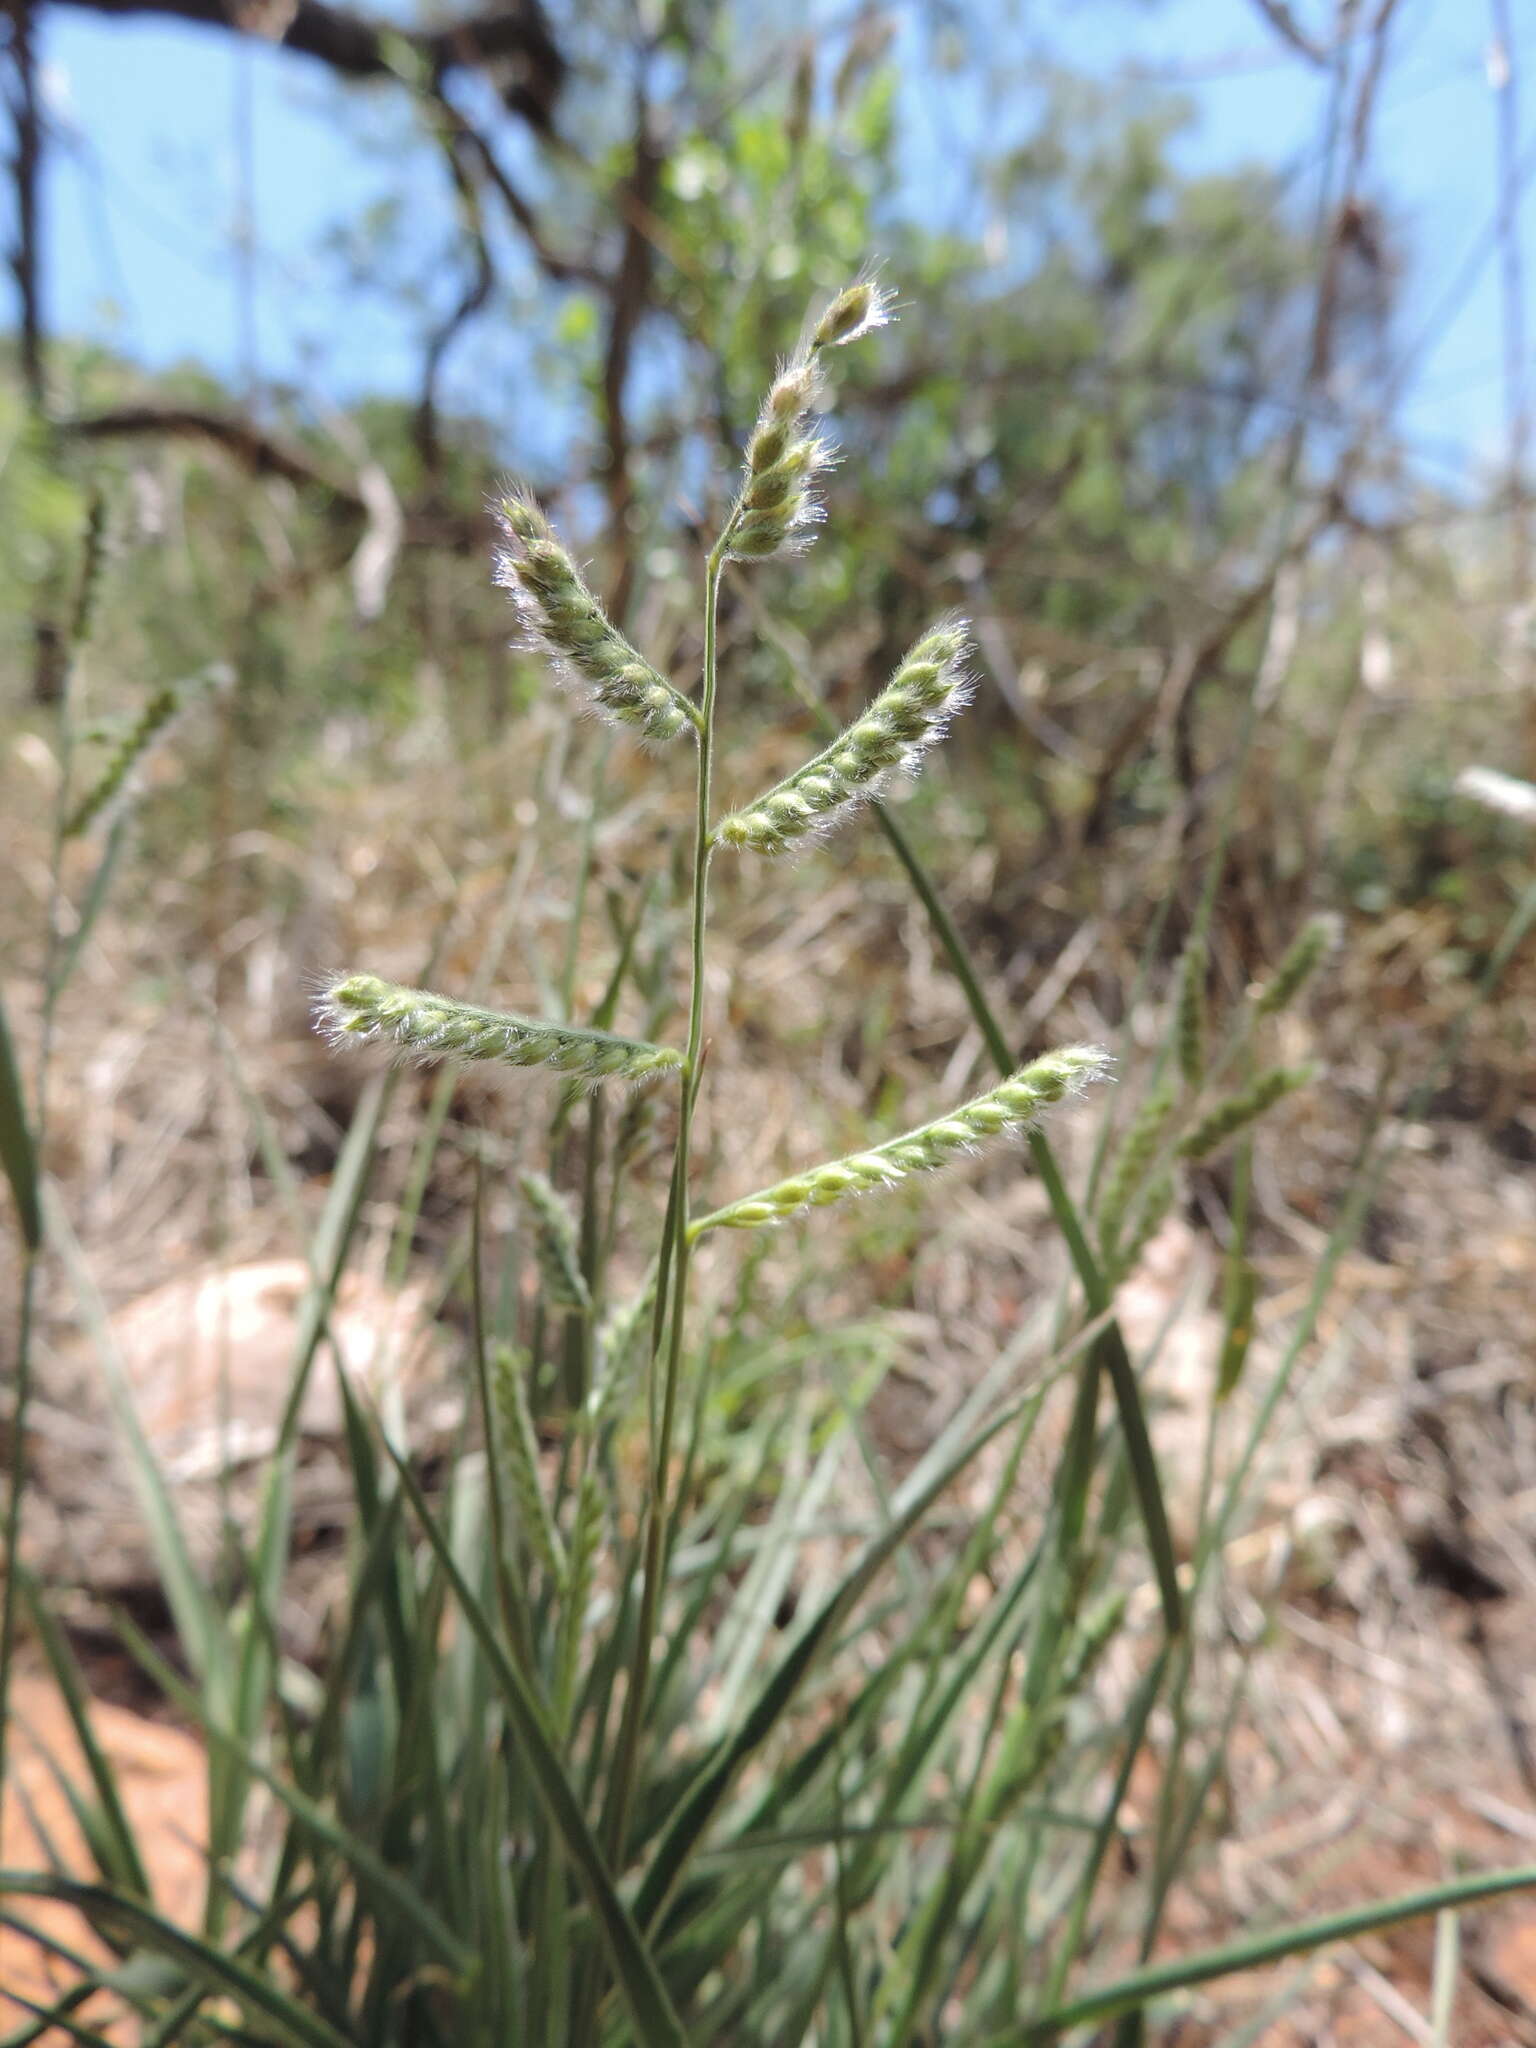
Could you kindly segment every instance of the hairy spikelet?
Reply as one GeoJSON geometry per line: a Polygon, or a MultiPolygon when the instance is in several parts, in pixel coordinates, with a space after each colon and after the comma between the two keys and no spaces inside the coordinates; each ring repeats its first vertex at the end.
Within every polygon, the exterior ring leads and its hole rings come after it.
{"type": "Polygon", "coordinates": [[[1127,1131],[1104,1184],[1097,1214],[1101,1244],[1107,1252],[1113,1247],[1119,1235],[1131,1203],[1155,1161],[1178,1100],[1178,1091],[1171,1079],[1160,1083],[1145,1099],[1127,1131]]]}
{"type": "Polygon", "coordinates": [[[523,1172],[518,1182],[533,1218],[535,1253],[547,1298],[555,1307],[584,1314],[591,1311],[591,1296],[581,1268],[577,1226],[568,1204],[541,1173],[523,1172]]]}
{"type": "Polygon", "coordinates": [[[831,463],[831,448],[809,425],[809,413],[821,394],[822,381],[815,355],[806,350],[784,363],[770,388],[746,448],[743,482],[728,524],[728,557],[740,561],[759,561],[803,544],[823,514],[815,483],[831,463]]]}
{"type": "Polygon", "coordinates": [[[503,495],[491,508],[506,539],[497,556],[497,581],[510,592],[529,643],[552,658],[564,673],[578,681],[599,711],[657,743],[697,729],[697,716],[690,702],[659,674],[611,623],[539,507],[527,496],[513,492],[503,495]]]}
{"type": "Polygon", "coordinates": [[[223,664],[215,664],[199,676],[162,687],[153,694],[133,724],[120,738],[95,781],[75,805],[65,826],[65,837],[79,836],[113,807],[127,791],[134,771],[200,695],[228,684],[232,674],[223,664]]]}
{"type": "Polygon", "coordinates": [[[1251,1083],[1220,1101],[1184,1137],[1177,1148],[1181,1156],[1192,1160],[1203,1158],[1235,1134],[1249,1126],[1285,1097],[1311,1082],[1317,1070],[1313,1064],[1297,1066],[1274,1066],[1258,1074],[1251,1083]]]}
{"type": "Polygon", "coordinates": [[[654,1309],[656,1282],[654,1272],[647,1283],[634,1297],[610,1310],[598,1333],[598,1355],[600,1367],[596,1396],[599,1412],[609,1414],[618,1404],[640,1364],[654,1309]]]}
{"type": "Polygon", "coordinates": [[[97,492],[88,506],[78,581],[69,626],[68,642],[71,649],[77,650],[87,643],[94,627],[98,601],[103,583],[107,552],[107,511],[105,498],[97,492]]]}
{"type": "Polygon", "coordinates": [[[842,289],[810,326],[809,338],[783,363],[763,403],[746,449],[743,482],[728,525],[726,553],[737,562],[761,560],[803,545],[823,513],[815,484],[833,460],[828,445],[809,425],[809,416],[822,394],[821,358],[826,350],[851,343],[890,321],[893,295],[865,275],[842,289]]]}
{"type": "Polygon", "coordinates": [[[1178,971],[1175,1026],[1176,1048],[1180,1071],[1187,1086],[1192,1089],[1199,1087],[1204,1075],[1206,1031],[1205,977],[1207,956],[1204,936],[1196,935],[1190,939],[1181,956],[1178,971]]]}
{"type": "Polygon", "coordinates": [[[1176,1182],[1172,1172],[1164,1172],[1150,1184],[1135,1210],[1127,1236],[1109,1263],[1109,1276],[1117,1281],[1135,1268],[1147,1246],[1162,1224],[1172,1206],[1176,1192],[1176,1182]]]}
{"type": "Polygon", "coordinates": [[[890,322],[895,294],[866,274],[842,289],[823,313],[814,328],[810,345],[813,351],[848,344],[890,322]]]}
{"type": "Polygon", "coordinates": [[[403,1057],[426,1059],[445,1057],[523,1067],[546,1066],[580,1081],[595,1083],[610,1079],[639,1080],[683,1066],[677,1051],[609,1034],[486,1009],[427,991],[393,984],[362,972],[337,981],[322,994],[316,1005],[317,1025],[333,1043],[386,1041],[403,1057]]]}
{"type": "Polygon", "coordinates": [[[1289,1007],[1327,957],[1339,944],[1342,933],[1342,921],[1335,913],[1321,913],[1309,919],[1279,962],[1273,974],[1254,996],[1254,1015],[1260,1018],[1274,1016],[1289,1007]]]}
{"type": "Polygon", "coordinates": [[[495,1449],[502,1484],[514,1507],[525,1539],[556,1584],[565,1584],[566,1564],[562,1543],[540,1480],[536,1436],[527,1398],[527,1355],[502,1344],[492,1353],[490,1374],[494,1415],[495,1449]]]}
{"type": "Polygon", "coordinates": [[[807,764],[745,808],[722,819],[714,835],[721,844],[768,853],[781,852],[805,835],[834,822],[872,795],[893,770],[914,770],[929,747],[941,738],[955,712],[967,702],[971,687],[963,665],[968,645],[964,625],[953,621],[930,631],[912,647],[888,683],[859,720],[807,764]]]}
{"type": "Polygon", "coordinates": [[[1108,1056],[1097,1047],[1070,1047],[1044,1055],[995,1088],[944,1117],[866,1151],[820,1165],[704,1217],[691,1227],[693,1236],[714,1228],[753,1228],[857,1194],[892,1186],[915,1174],[936,1170],[986,1141],[1020,1129],[1065,1095],[1104,1075],[1108,1056]]]}
{"type": "Polygon", "coordinates": [[[590,1449],[579,1486],[570,1537],[569,1559],[560,1614],[553,1707],[556,1727],[564,1737],[570,1734],[575,1714],[580,1650],[594,1581],[597,1555],[603,1533],[604,1497],[590,1449]]]}

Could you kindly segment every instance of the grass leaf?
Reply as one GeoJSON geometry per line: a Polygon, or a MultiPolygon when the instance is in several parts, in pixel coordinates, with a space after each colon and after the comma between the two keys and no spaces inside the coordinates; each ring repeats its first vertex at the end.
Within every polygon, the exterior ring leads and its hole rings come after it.
{"type": "Polygon", "coordinates": [[[35,1252],[42,1243],[42,1224],[35,1150],[29,1125],[20,1074],[4,1009],[0,1002],[0,1160],[15,1201],[23,1241],[28,1249],[35,1252]]]}
{"type": "Polygon", "coordinates": [[[1351,1940],[1416,1918],[1469,1906],[1521,1890],[1536,1889],[1536,1866],[1527,1866],[1460,1879],[1240,1939],[1203,1954],[1150,1966],[1050,2011],[1022,2029],[996,2034],[984,2048],[1042,2048],[1071,2028],[1114,2018],[1168,1995],[1335,1942],[1351,1940]]]}
{"type": "Polygon", "coordinates": [[[487,1613],[465,1579],[405,1459],[386,1438],[385,1443],[413,1509],[497,1681],[511,1723],[543,1805],[589,1897],[615,1972],[644,2048],[682,2048],[686,2038],[640,1929],[622,1899],[564,1768],[543,1709],[525,1677],[516,1669],[487,1613]]]}
{"type": "Polygon", "coordinates": [[[107,1887],[36,1873],[0,1869],[0,1896],[21,1896],[50,1900],[75,1908],[93,1928],[116,1940],[145,1948],[177,1965],[185,1974],[215,1993],[232,1997],[249,2016],[268,2020],[270,2037],[288,2048],[355,2048],[343,2035],[299,2004],[267,1974],[178,1927],[144,1903],[107,1887]]]}

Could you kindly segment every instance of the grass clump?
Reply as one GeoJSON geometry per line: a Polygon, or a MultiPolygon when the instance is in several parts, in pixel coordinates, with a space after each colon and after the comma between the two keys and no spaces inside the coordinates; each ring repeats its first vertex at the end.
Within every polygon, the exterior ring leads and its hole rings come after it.
{"type": "MultiPolygon", "coordinates": [[[[99,1881],[44,1871],[0,1873],[9,1912],[60,1899],[82,1911],[112,1957],[80,1978],[161,2044],[245,2036],[322,2048],[523,2041],[559,2048],[1049,2042],[1115,2018],[1128,2048],[1149,2012],[1211,1976],[1532,1880],[1529,1871],[1462,1878],[1407,1901],[1255,1935],[1220,1953],[1153,1965],[1169,1901],[1197,1847],[1231,1718],[1196,1713],[1201,1635],[1249,1473],[1383,1162],[1369,1158],[1229,1467],[1214,1454],[1249,1354],[1256,1305],[1243,1151],[1255,1122],[1308,1078],[1296,1065],[1259,1062],[1259,1037],[1321,965],[1331,934],[1310,925],[1220,1044],[1206,1002],[1212,962],[1203,919],[1185,950],[1155,1070],[1104,1170],[1077,1196],[1041,1119],[1107,1073],[1102,1050],[1021,1046],[991,1003],[922,860],[878,794],[891,771],[915,766],[967,696],[965,631],[946,621],[921,636],[864,715],[751,805],[718,816],[720,584],[727,568],[789,553],[813,527],[827,444],[811,424],[827,353],[883,326],[889,295],[863,277],[815,312],[757,414],[738,491],[704,561],[701,676],[681,692],[613,626],[542,512],[508,495],[501,571],[525,629],[620,727],[649,742],[692,735],[692,819],[681,896],[659,930],[686,938],[670,987],[644,989],[631,929],[593,1015],[528,1018],[355,971],[326,988],[318,1020],[339,1047],[378,1043],[405,1057],[552,1071],[558,1102],[518,1094],[518,1201],[498,1258],[478,1199],[465,1256],[463,1363],[473,1430],[429,1488],[397,1411],[374,1412],[339,1371],[352,1499],[346,1590],[313,1671],[286,1657],[278,1617],[292,1541],[297,1419],[355,1243],[393,1073],[365,1092],[309,1249],[312,1274],[285,1419],[234,1600],[215,1599],[194,1570],[174,1490],[121,1410],[180,1640],[181,1670],[125,1619],[132,1654],[207,1737],[211,1819],[205,1910],[193,1929],[156,1912],[108,1770],[78,1794],[99,1881]],[[774,853],[866,803],[898,858],[998,1078],[907,1130],[706,1207],[696,1126],[708,1074],[710,871],[722,848],[774,853]],[[754,1317],[751,1237],[735,1292],[704,1292],[705,1240],[885,1190],[1008,1142],[1042,1187],[1072,1279],[1034,1307],[894,1487],[870,1454],[862,1393],[843,1385],[821,1408],[761,1397],[763,1345],[783,1375],[840,1334],[763,1329],[754,1317]],[[1147,1409],[1157,1350],[1133,1357],[1115,1315],[1115,1287],[1201,1160],[1237,1140],[1224,1345],[1212,1373],[1193,1539],[1176,1548],[1147,1409]],[[594,1083],[650,1080],[672,1151],[650,1236],[633,1128],[594,1083]],[[1150,1755],[1159,1792],[1130,1849],[1129,1784],[1150,1755]],[[671,1047],[611,1029],[622,1002],[641,998],[671,1047]],[[941,1531],[936,1510],[964,1484],[965,1518],[941,1531]]],[[[0,1148],[31,1238],[39,1238],[35,1128],[9,1061],[0,1070],[0,1148]]],[[[69,1650],[35,1588],[15,1571],[6,1614],[25,1596],[64,1697],[83,1700],[69,1650]]],[[[72,2026],[74,1992],[42,2018],[72,2026]]]]}

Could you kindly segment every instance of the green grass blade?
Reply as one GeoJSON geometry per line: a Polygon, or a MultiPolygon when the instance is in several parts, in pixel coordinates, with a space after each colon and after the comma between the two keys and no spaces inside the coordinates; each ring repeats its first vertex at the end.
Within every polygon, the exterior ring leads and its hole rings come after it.
{"type": "Polygon", "coordinates": [[[31,1573],[17,1566],[18,1578],[37,1637],[56,1683],[95,1790],[101,1833],[109,1853],[103,1861],[102,1874],[113,1882],[148,1899],[152,1894],[131,1825],[121,1802],[114,1771],[101,1748],[89,1712],[87,1689],[76,1659],[48,1606],[41,1598],[31,1573]]]}
{"type": "Polygon", "coordinates": [[[138,1418],[132,1392],[105,1310],[74,1232],[57,1203],[48,1196],[45,1200],[49,1233],[73,1282],[82,1317],[97,1354],[113,1418],[123,1439],[131,1478],[155,1558],[157,1571],[186,1657],[201,1681],[209,1680],[216,1662],[227,1658],[230,1645],[224,1620],[205,1590],[184,1535],[174,1500],[138,1418]]]}
{"type": "MultiPolygon", "coordinates": [[[[1109,1376],[1137,1499],[1158,1584],[1166,1629],[1175,1637],[1183,1630],[1183,1602],[1174,1547],[1159,1475],[1136,1374],[1117,1322],[1107,1322],[1097,1348],[1109,1376]]],[[[1097,1317],[1111,1308],[1111,1293],[1098,1266],[1045,1135],[1036,1128],[1026,1136],[1058,1225],[1066,1240],[1090,1315],[1097,1317]]]]}
{"type": "Polygon", "coordinates": [[[51,982],[50,1001],[56,1006],[63,989],[71,978],[105,900],[124,843],[127,812],[121,812],[112,820],[104,848],[78,912],[75,928],[59,957],[51,982]]]}
{"type": "Polygon", "coordinates": [[[779,1723],[809,1671],[841,1623],[905,1537],[956,1477],[1034,1399],[1032,1394],[1008,1404],[964,1442],[958,1451],[934,1464],[931,1458],[920,1464],[895,1499],[892,1522],[862,1548],[849,1569],[789,1647],[732,1736],[700,1772],[663,1837],[636,1901],[636,1917],[642,1927],[650,1927],[662,1910],[691,1853],[725,1797],[739,1769],[779,1723]]]}
{"type": "Polygon", "coordinates": [[[4,1008],[0,1002],[0,1160],[15,1201],[22,1238],[28,1250],[36,1251],[42,1243],[42,1220],[35,1149],[28,1120],[22,1084],[4,1008]]]}
{"type": "Polygon", "coordinates": [[[514,1665],[485,1610],[464,1577],[408,1465],[386,1437],[385,1446],[421,1526],[496,1679],[510,1721],[545,1809],[588,1895],[608,1950],[609,1958],[644,2048],[684,2048],[686,2037],[637,1922],[626,1908],[560,1759],[556,1743],[532,1687],[514,1665]]]}
{"type": "Polygon", "coordinates": [[[126,1646],[145,1671],[195,1724],[206,1740],[242,1770],[260,1780],[306,1833],[325,1845],[422,1936],[445,1963],[462,1974],[471,1974],[476,1959],[445,1924],[427,1901],[368,1844],[301,1791],[267,1768],[237,1736],[211,1722],[193,1689],[182,1682],[130,1618],[118,1612],[114,1619],[126,1646]]]}
{"type": "Polygon", "coordinates": [[[268,1975],[175,1926],[144,1904],[106,1887],[34,1873],[0,1870],[0,1896],[20,1896],[52,1900],[76,1909],[93,1928],[110,1931],[111,1938],[149,1950],[178,1966],[187,1975],[217,1994],[231,1997],[249,2014],[269,2021],[273,2039],[290,2048],[354,2048],[341,2034],[302,2007],[268,1975]]]}
{"type": "Polygon", "coordinates": [[[64,1963],[76,1974],[77,1981],[47,2010],[19,1998],[15,1991],[7,1991],[8,1998],[34,2012],[38,2017],[0,2039],[0,2048],[32,2048],[37,2041],[47,2042],[49,2025],[57,2018],[62,2024],[64,2017],[96,1995],[101,1985],[93,1973],[93,1966],[89,1960],[16,1914],[0,1909],[0,1927],[10,1930],[64,1963]]]}
{"type": "MultiPolygon", "coordinates": [[[[254,1600],[268,1614],[279,1611],[291,1537],[295,1447],[301,1406],[341,1282],[377,1148],[379,1128],[389,1094],[388,1077],[379,1076],[366,1087],[343,1144],[308,1256],[311,1280],[300,1311],[293,1372],[270,1464],[250,1566],[254,1600]]],[[[254,1629],[247,1634],[237,1676],[237,1726],[249,1738],[254,1736],[266,1702],[273,1666],[254,1629]]],[[[349,1396],[344,1365],[337,1355],[335,1367],[345,1406],[349,1396]]]]}
{"type": "Polygon", "coordinates": [[[47,2031],[54,2027],[61,2029],[71,2040],[84,2044],[84,2048],[114,2048],[108,2037],[70,2017],[68,2006],[62,2000],[47,2008],[13,1990],[6,1994],[10,2000],[32,2015],[39,2024],[37,2033],[30,2038],[46,2038],[47,2031]]]}
{"type": "MultiPolygon", "coordinates": [[[[890,1839],[927,1832],[953,1831],[964,1823],[959,1811],[925,1810],[909,1816],[858,1823],[831,1819],[818,1826],[782,1832],[746,1835],[700,1853],[700,1863],[758,1860],[777,1865],[808,1850],[890,1839]]],[[[1074,1833],[1096,1834],[1100,1823],[1092,1817],[1045,1805],[1027,1805],[1012,1809],[1011,1819],[1074,1833]]]]}
{"type": "Polygon", "coordinates": [[[1048,2012],[1023,2029],[994,2036],[984,2048],[1041,2048],[1072,2027],[1109,2020],[1164,1996],[1335,1942],[1351,1940],[1427,1915],[1460,1909],[1521,1890],[1536,1888],[1536,1865],[1471,1876],[1277,1929],[1267,1934],[1242,1939],[1198,1955],[1151,1966],[1048,2012]]]}
{"type": "Polygon", "coordinates": [[[1066,1926],[1049,1975],[1045,1995],[1047,2003],[1059,1999],[1070,1969],[1080,1950],[1103,1861],[1111,1846],[1136,1762],[1140,1756],[1148,1722],[1161,1688],[1168,1661],[1168,1647],[1166,1643],[1140,1686],[1126,1718],[1123,1752],[1110,1797],[1105,1805],[1068,1914],[1066,1926]]]}
{"type": "MultiPolygon", "coordinates": [[[[1167,1512],[1138,1384],[1117,1322],[1108,1321],[1099,1343],[1099,1360],[1109,1373],[1169,1634],[1178,1636],[1183,1626],[1183,1603],[1167,1512]]],[[[995,1064],[1004,1077],[1013,1071],[1016,1060],[972,965],[967,948],[921,860],[890,811],[877,801],[871,808],[927,915],[995,1064]]],[[[1046,1137],[1037,1129],[1026,1134],[1033,1160],[1066,1243],[1091,1317],[1103,1316],[1112,1298],[1046,1137]]]]}

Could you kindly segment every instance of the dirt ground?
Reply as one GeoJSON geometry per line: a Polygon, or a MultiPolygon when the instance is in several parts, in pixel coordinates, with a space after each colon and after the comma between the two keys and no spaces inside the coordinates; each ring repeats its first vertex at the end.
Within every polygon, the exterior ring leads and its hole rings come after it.
{"type": "MultiPolygon", "coordinates": [[[[1228,1837],[1180,1896],[1169,1947],[1205,1946],[1270,1915],[1311,1913],[1476,1867],[1536,1861],[1536,1079],[1507,1020],[1534,1014],[1536,971],[1526,962],[1421,1115],[1400,1129],[1397,1158],[1359,1243],[1343,1260],[1238,1545],[1220,1635],[1245,1647],[1251,1704],[1223,1792],[1228,1837]]],[[[324,932],[254,923],[225,962],[238,996],[237,1064],[226,1057],[210,984],[164,1001],[165,960],[143,941],[159,910],[187,943],[185,892],[104,925],[60,1023],[51,1169],[146,1428],[169,1466],[210,1569],[225,1514],[240,1514],[258,1479],[305,1278],[289,1216],[253,1142],[242,1090],[258,1092],[312,1223],[360,1080],[330,1062],[306,1032],[297,964],[354,944],[377,963],[384,910],[419,879],[381,821],[373,842],[351,819],[349,857],[301,913],[324,932]]],[[[883,1073],[942,1094],[978,1071],[975,1033],[898,886],[850,874],[812,898],[790,891],[728,925],[713,993],[731,1027],[712,1058],[711,1092],[724,1103],[752,1060],[752,1129],[730,1132],[730,1170],[746,1181],[781,1162],[809,1082],[828,1126],[864,1112],[883,1073]],[[768,1038],[791,1049],[783,1078],[763,1078],[768,1038]]],[[[147,1706],[101,1623],[110,1599],[153,1615],[154,1568],[102,1385],[87,1290],[56,1263],[45,1294],[26,1552],[56,1593],[98,1695],[97,1732],[124,1770],[163,1904],[196,1907],[202,1764],[195,1741],[147,1706]]],[[[1285,1049],[1322,1058],[1329,1076],[1258,1148],[1260,1317],[1250,1380],[1258,1388],[1304,1298],[1376,1078],[1370,1051],[1396,1032],[1406,1068],[1447,1029],[1456,997],[1426,972],[1434,948],[1408,923],[1354,935],[1342,984],[1285,1049]]],[[[1277,2048],[1429,2042],[1434,1928],[1415,1926],[1210,1991],[1165,2039],[1192,2048],[1251,2018],[1277,2048]],[[1284,2016],[1257,2019],[1282,1984],[1295,1993],[1284,2016]]],[[[1190,1485],[1211,1361],[1220,1188],[1197,1179],[1121,1297],[1130,1333],[1174,1322],[1150,1386],[1175,1510],[1190,1485]]],[[[983,1205],[960,1179],[922,1253],[900,1272],[908,1321],[938,1361],[990,1341],[984,1315],[957,1316],[957,1301],[1010,1311],[1047,1272],[1038,1190],[983,1205]]],[[[339,1305],[355,1365],[399,1383],[423,1432],[452,1425],[432,1324],[431,1252],[454,1228],[455,1188],[444,1187],[406,1280],[385,1277],[392,1211],[383,1196],[364,1218],[362,1260],[339,1305]]],[[[1460,2048],[1536,2043],[1536,1900],[1466,1915],[1452,2041],[1460,2048]]],[[[28,1864],[45,1838],[72,1864],[82,1858],[47,1758],[70,1752],[57,1701],[33,1660],[21,1672],[0,1862],[28,1864]]],[[[341,1504],[335,1403],[319,1384],[306,1417],[300,1549],[286,1622],[299,1651],[322,1610],[341,1504]]],[[[876,1413],[897,1462],[919,1449],[957,1381],[918,1364],[886,1389],[876,1413]]],[[[1035,1020],[1044,1042],[1110,1035],[1088,978],[1065,972],[1035,1020]]],[[[56,1979],[1,1934],[0,1984],[40,1999],[56,1979]]],[[[484,924],[488,895],[470,878],[460,933],[484,924]]],[[[478,958],[462,936],[446,948],[446,979],[478,958]]],[[[1147,1774],[1132,1786],[1130,1830],[1157,1790],[1147,1774]]],[[[37,1022],[23,1004],[13,1022],[26,1052],[37,1022]]],[[[555,920],[558,892],[523,909],[555,920]]]]}

